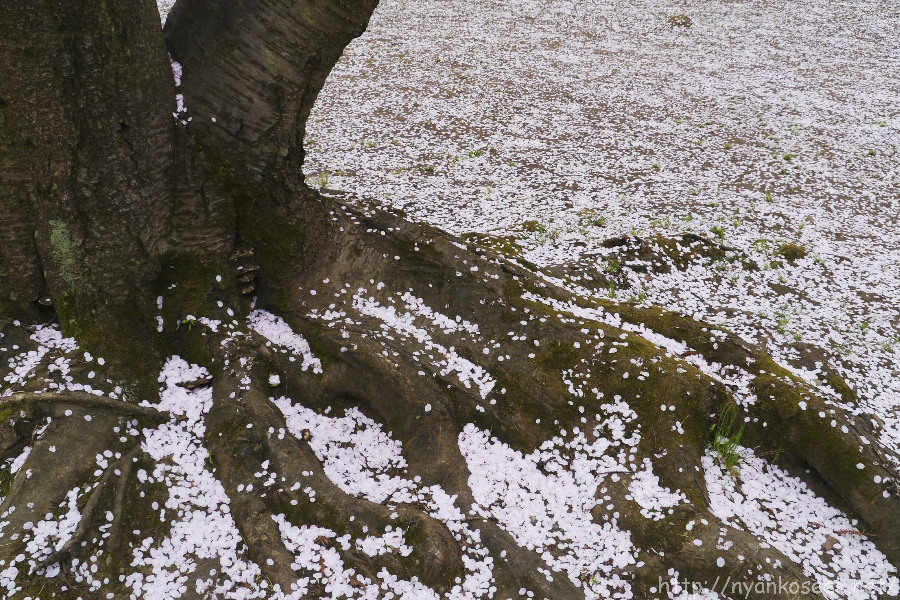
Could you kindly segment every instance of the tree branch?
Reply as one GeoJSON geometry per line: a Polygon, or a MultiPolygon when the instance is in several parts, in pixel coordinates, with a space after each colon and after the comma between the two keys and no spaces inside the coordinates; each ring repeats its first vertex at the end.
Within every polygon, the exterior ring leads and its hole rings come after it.
{"type": "Polygon", "coordinates": [[[193,118],[188,128],[201,142],[225,160],[250,189],[256,186],[269,187],[274,178],[292,180],[299,176],[304,157],[303,142],[306,121],[327,76],[349,42],[364,31],[378,0],[179,0],[167,18],[165,33],[170,55],[184,67],[181,88],[189,115],[193,118]]]}

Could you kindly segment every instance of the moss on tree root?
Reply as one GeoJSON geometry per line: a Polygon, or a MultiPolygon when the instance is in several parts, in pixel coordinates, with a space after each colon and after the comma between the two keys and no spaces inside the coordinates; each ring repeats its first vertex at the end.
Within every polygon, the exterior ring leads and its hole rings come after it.
{"type": "MultiPolygon", "coordinates": [[[[456,443],[463,423],[472,423],[526,454],[586,414],[601,413],[603,404],[620,395],[636,413],[641,439],[634,461],[650,458],[661,485],[684,493],[691,502],[657,521],[642,517],[626,497],[627,488],[612,493],[623,513],[620,523],[628,529],[647,566],[630,572],[636,590],[673,565],[697,578],[711,573],[712,555],[678,534],[690,520],[707,519],[711,532],[717,522],[706,505],[705,481],[697,473],[718,410],[732,399],[727,387],[633,333],[556,310],[534,297],[570,302],[576,299],[487,253],[462,250],[437,231],[396,221],[380,212],[364,218],[343,209],[325,236],[333,259],[293,276],[290,294],[262,295],[307,340],[323,365],[324,373],[303,372],[252,334],[243,334],[249,342],[224,362],[221,336],[198,324],[184,324],[186,306],[196,317],[221,314],[220,301],[246,312],[250,307],[234,293],[231,282],[215,282],[208,271],[176,260],[160,288],[166,295],[162,311],[172,350],[214,372],[215,407],[207,419],[206,445],[212,454],[215,471],[231,497],[234,515],[254,557],[281,556],[271,568],[262,568],[271,581],[288,585],[295,576],[271,516],[281,514],[297,525],[309,523],[361,535],[345,518],[349,511],[378,531],[389,524],[407,527],[407,541],[417,549],[410,557],[388,556],[370,560],[351,550],[341,553],[345,562],[364,572],[384,566],[396,574],[417,573],[437,589],[449,589],[461,570],[453,537],[438,543],[447,531],[414,508],[398,508],[399,520],[390,519],[385,508],[345,495],[328,482],[310,449],[291,439],[283,448],[264,433],[285,427],[283,418],[258,387],[272,371],[281,374],[286,395],[312,408],[358,406],[402,442],[412,472],[457,494],[465,507],[474,502],[467,484],[469,472],[456,443]],[[345,282],[363,279],[390,282],[384,293],[409,289],[449,315],[461,314],[479,326],[482,339],[503,340],[525,314],[531,315],[528,344],[502,343],[499,351],[483,355],[481,343],[432,330],[433,338],[491,373],[497,390],[506,389],[501,401],[493,405],[449,375],[420,376],[423,365],[414,359],[416,344],[397,336],[386,345],[367,334],[379,331],[379,323],[366,317],[354,325],[352,350],[339,329],[308,318],[309,312],[341,291],[345,282]],[[265,499],[236,490],[239,484],[252,482],[263,460],[272,460],[281,475],[306,470],[317,472],[319,501],[311,503],[300,494],[274,493],[265,499]],[[584,378],[604,396],[572,396],[563,376],[584,378]],[[602,340],[618,342],[615,355],[584,342],[585,337],[602,335],[602,340]],[[485,279],[455,275],[462,260],[486,273],[485,279]],[[417,261],[402,267],[393,257],[400,250],[415,254],[417,261]],[[427,561],[426,553],[445,547],[446,562],[427,561]],[[250,397],[234,382],[244,375],[253,382],[250,397]],[[244,372],[233,372],[240,356],[251,356],[244,372]],[[663,550],[669,558],[650,560],[648,549],[663,550]],[[303,290],[319,289],[314,298],[303,290]]],[[[600,308],[686,344],[710,362],[736,365],[755,374],[752,386],[760,401],[749,409],[746,440],[761,451],[776,448],[796,459],[792,464],[827,465],[832,474],[821,473],[822,479],[845,499],[847,485],[863,490],[871,488],[871,472],[857,470],[858,453],[849,438],[819,419],[817,411],[835,409],[759,351],[716,328],[718,342],[709,342],[712,327],[664,311],[578,300],[583,307],[600,308]]],[[[535,555],[514,550],[515,542],[497,526],[484,524],[485,542],[494,549],[507,548],[520,564],[542,564],[535,555]]],[[[149,535],[162,534],[162,524],[129,495],[125,528],[146,529],[149,535]]],[[[849,496],[847,505],[865,515],[864,501],[870,503],[869,517],[880,535],[891,527],[870,497],[849,496]]],[[[775,555],[744,539],[747,563],[734,566],[758,568],[775,555]]],[[[512,593],[525,575],[511,563],[497,565],[497,576],[512,593]]],[[[578,597],[573,588],[553,588],[557,598],[578,597]]],[[[369,293],[387,303],[387,298],[372,288],[369,293]]]]}
{"type": "MultiPolygon", "coordinates": [[[[340,547],[344,562],[373,577],[381,567],[446,592],[465,571],[460,546],[445,526],[415,506],[388,507],[346,494],[331,481],[303,437],[269,435],[286,427],[283,415],[265,394],[269,372],[281,374],[286,395],[312,409],[356,405],[403,444],[409,473],[456,496],[465,515],[476,503],[458,438],[470,422],[523,455],[577,424],[592,433],[610,400],[622,399],[637,415],[633,426],[642,438],[629,461],[630,475],[649,458],[661,484],[688,498],[657,521],[644,516],[629,495],[627,476],[609,487],[610,504],[598,502],[594,517],[627,526],[645,567],[620,570],[640,594],[651,595],[652,581],[674,568],[693,579],[711,579],[721,523],[710,514],[701,463],[717,412],[734,398],[728,386],[629,331],[554,308],[568,304],[607,312],[683,343],[707,361],[748,371],[757,402],[745,407],[745,441],[761,452],[775,452],[788,471],[826,489],[858,515],[880,549],[900,565],[898,497],[874,481],[897,478],[886,459],[861,437],[875,438],[867,425],[728,332],[666,311],[584,299],[540,278],[520,255],[509,261],[492,252],[519,253],[511,240],[475,233],[461,240],[373,208],[347,206],[313,192],[301,182],[303,126],[325,77],[350,39],[362,32],[376,2],[322,1],[320,8],[291,11],[278,2],[258,3],[249,11],[239,0],[178,0],[166,28],[166,46],[150,3],[142,2],[14,5],[0,14],[12,47],[29,47],[3,84],[20,114],[0,148],[4,165],[24,184],[15,188],[16,209],[3,212],[22,257],[0,266],[0,283],[16,281],[17,288],[0,292],[0,318],[44,315],[34,304],[46,288],[64,333],[109,361],[109,373],[133,400],[157,400],[160,366],[175,353],[213,373],[213,400],[203,441],[249,554],[268,580],[288,590],[298,577],[274,516],[363,537],[365,524],[382,533],[388,525],[404,527],[412,555],[367,557],[340,547]],[[358,291],[386,307],[407,291],[434,309],[480,327],[477,336],[426,324],[434,346],[484,369],[495,387],[483,389],[422,356],[421,340],[398,334],[374,315],[358,314],[349,300],[358,291]],[[246,325],[252,295],[307,338],[325,373],[304,372],[265,345],[246,325]],[[286,485],[264,492],[248,490],[265,460],[283,477],[304,482],[318,492],[316,502],[286,485]],[[180,91],[197,118],[171,121],[173,87],[167,52],[185,67],[180,91]],[[312,318],[340,303],[353,316],[344,333],[312,318]],[[236,256],[254,260],[251,279],[236,271],[236,256]],[[698,547],[682,534],[697,519],[708,521],[696,529],[698,547]],[[96,39],[92,52],[82,52],[73,40],[96,39]],[[617,351],[584,340],[601,334],[617,351]],[[221,328],[201,324],[201,318],[218,320],[221,328]],[[231,59],[246,50],[248,59],[236,64],[231,59]],[[15,265],[29,274],[16,280],[15,265]]],[[[33,450],[14,478],[3,474],[0,486],[11,536],[58,509],[69,490],[97,481],[97,455],[113,447],[126,457],[141,441],[118,433],[119,414],[75,406],[74,420],[0,404],[0,432],[11,455],[31,443],[33,450]],[[39,417],[53,417],[41,436],[34,436],[39,417]]],[[[161,544],[168,524],[147,505],[168,497],[159,481],[98,491],[99,511],[85,517],[90,542],[72,554],[89,561],[106,525],[97,515],[112,511],[124,554],[148,537],[161,544]]],[[[516,597],[521,586],[554,600],[583,597],[583,590],[560,573],[552,582],[540,572],[544,559],[488,518],[478,529],[495,562],[496,597],[516,597]]],[[[695,260],[744,260],[740,254],[702,238],[685,254],[674,240],[613,239],[622,257],[662,259],[680,268],[695,260]]],[[[747,534],[731,531],[738,544],[727,556],[728,570],[777,574],[766,565],[784,558],[747,534]]],[[[36,580],[22,569],[19,596],[90,597],[97,591],[66,577],[36,580]]],[[[120,563],[101,553],[96,578],[113,582],[102,592],[126,597],[120,563]]],[[[23,552],[23,537],[0,545],[4,565],[23,552]]],[[[856,400],[847,385],[834,375],[830,383],[848,403],[856,400]]],[[[796,249],[781,248],[786,261],[800,256],[796,249]]],[[[152,469],[152,461],[142,456],[135,468],[152,469]]],[[[22,348],[35,346],[20,332],[22,348]]],[[[47,383],[38,375],[28,385],[47,383]]]]}

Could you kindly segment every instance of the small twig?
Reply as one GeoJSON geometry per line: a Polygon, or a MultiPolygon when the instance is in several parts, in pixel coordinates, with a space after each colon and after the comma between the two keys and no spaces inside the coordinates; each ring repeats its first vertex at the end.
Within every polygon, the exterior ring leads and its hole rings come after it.
{"type": "Polygon", "coordinates": [[[486,517],[478,516],[471,516],[463,519],[462,518],[462,522],[466,523],[477,522],[488,522],[497,524],[499,521],[496,517],[490,516],[486,517]]]}
{"type": "Polygon", "coordinates": [[[863,532],[857,530],[847,529],[842,530],[838,530],[833,533],[840,535],[856,535],[874,537],[878,536],[875,534],[863,532]]]}
{"type": "Polygon", "coordinates": [[[70,403],[88,407],[100,408],[130,415],[158,421],[167,421],[172,417],[168,414],[149,407],[142,406],[103,396],[99,396],[81,391],[46,391],[44,392],[23,392],[15,393],[9,396],[0,398],[0,405],[5,404],[61,404],[70,403]]]}

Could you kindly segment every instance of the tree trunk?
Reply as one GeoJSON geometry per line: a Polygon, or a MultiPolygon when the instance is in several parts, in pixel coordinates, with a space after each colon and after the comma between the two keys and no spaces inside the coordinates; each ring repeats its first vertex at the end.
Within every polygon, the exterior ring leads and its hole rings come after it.
{"type": "Polygon", "coordinates": [[[0,185],[4,191],[3,203],[5,248],[0,266],[0,281],[4,281],[4,304],[24,314],[37,314],[40,301],[50,299],[64,328],[90,345],[127,340],[123,352],[145,343],[151,300],[146,293],[159,273],[159,255],[165,245],[172,205],[173,127],[169,115],[173,109],[174,87],[151,1],[113,7],[101,2],[59,4],[18,2],[4,8],[2,56],[4,77],[0,85],[3,115],[0,154],[0,185]]]}
{"type": "Polygon", "coordinates": [[[163,30],[151,0],[15,1],[0,13],[0,350],[8,366],[0,395],[0,586],[9,598],[321,597],[338,589],[379,598],[410,589],[455,597],[519,597],[520,588],[545,598],[651,597],[672,568],[691,581],[711,581],[725,570],[809,582],[810,574],[775,547],[712,514],[703,463],[716,415],[749,393],[758,400],[742,404],[746,445],[777,454],[777,463],[860,521],[882,553],[900,562],[895,459],[859,437],[877,438],[870,423],[833,408],[825,397],[727,331],[659,310],[577,299],[500,256],[376,209],[344,205],[307,188],[302,177],[304,126],[317,95],[346,45],[363,31],[378,0],[178,0],[163,30]],[[516,522],[509,507],[488,507],[477,461],[461,448],[496,435],[495,453],[554,448],[534,469],[550,478],[576,451],[557,442],[575,428],[586,444],[605,444],[621,475],[596,474],[596,503],[557,512],[547,523],[516,522]],[[402,481],[406,494],[385,495],[338,473],[328,457],[360,431],[359,454],[391,437],[403,451],[370,481],[402,481]],[[656,519],[642,514],[631,487],[651,461],[661,484],[682,497],[656,519]],[[566,523],[582,508],[581,533],[596,524],[608,551],[588,561],[566,523]],[[340,416],[355,423],[335,445],[321,445],[340,416]],[[747,376],[740,382],[702,367],[711,363],[747,376]],[[681,434],[659,404],[676,407],[681,434]],[[67,340],[43,323],[55,318],[67,340]],[[822,425],[821,409],[841,426],[822,425]]]}

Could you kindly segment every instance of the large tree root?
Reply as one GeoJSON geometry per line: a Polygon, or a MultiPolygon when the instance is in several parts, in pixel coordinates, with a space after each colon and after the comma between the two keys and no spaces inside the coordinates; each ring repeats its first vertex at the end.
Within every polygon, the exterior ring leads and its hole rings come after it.
{"type": "MultiPolygon", "coordinates": [[[[663,311],[608,304],[582,304],[562,289],[534,284],[529,272],[447,243],[438,233],[375,211],[364,213],[335,210],[328,246],[339,251],[302,274],[300,290],[287,305],[313,311],[349,309],[350,299],[341,282],[369,279],[365,296],[375,296],[385,307],[391,302],[387,292],[377,293],[372,283],[391,281],[389,290],[407,290],[450,316],[459,314],[481,326],[481,341],[443,335],[439,327],[429,330],[435,339],[486,366],[498,381],[525,397],[508,413],[483,402],[458,384],[451,384],[453,400],[444,399],[446,423],[481,423],[505,441],[522,449],[533,448],[549,436],[547,428],[534,426],[535,417],[567,423],[578,422],[556,370],[564,367],[552,350],[560,347],[572,367],[580,360],[595,358],[568,345],[583,339],[578,330],[603,331],[608,338],[626,337],[630,349],[619,348],[619,363],[636,360],[653,363],[646,384],[622,380],[621,370],[607,360],[594,360],[589,367],[593,383],[612,397],[618,391],[636,401],[642,422],[658,421],[657,396],[674,399],[678,414],[689,414],[692,433],[685,438],[698,450],[705,448],[716,415],[739,390],[689,357],[696,354],[713,370],[750,372],[750,389],[759,401],[749,406],[746,441],[764,451],[779,451],[778,464],[817,487],[818,491],[857,514],[870,526],[877,547],[897,562],[896,495],[888,490],[896,475],[872,444],[860,443],[860,422],[775,363],[761,351],[749,348],[732,333],[663,311]],[[549,343],[551,350],[533,361],[526,360],[533,348],[503,343],[506,361],[498,363],[494,354],[481,359],[483,340],[507,338],[506,329],[515,329],[515,310],[544,315],[540,323],[529,320],[529,338],[549,343]],[[682,355],[643,341],[644,331],[652,341],[655,333],[685,344],[682,355]],[[626,323],[626,331],[577,316],[580,314],[614,315],[626,323]],[[444,265],[473,267],[462,274],[444,265]],[[547,296],[549,303],[534,302],[535,295],[547,296]],[[822,420],[822,412],[836,423],[822,420]],[[393,260],[398,252],[404,260],[393,260]]],[[[359,384],[362,389],[345,389],[321,400],[334,403],[341,393],[375,411],[410,448],[428,447],[422,440],[435,437],[435,430],[384,405],[411,377],[403,377],[396,368],[383,381],[359,384]]],[[[312,326],[290,311],[283,314],[296,329],[309,332],[332,349],[347,344],[346,333],[377,330],[380,323],[362,320],[329,330],[312,326]]],[[[421,367],[413,352],[399,341],[373,347],[356,340],[359,356],[387,355],[383,363],[406,363],[413,371],[421,367]]],[[[697,488],[704,495],[703,485],[682,479],[677,473],[698,463],[695,459],[678,462],[679,452],[672,452],[659,469],[661,482],[679,489],[697,488]]],[[[373,360],[356,358],[354,367],[335,367],[337,380],[362,379],[356,373],[369,370],[373,360]]],[[[668,426],[662,426],[644,432],[661,449],[670,448],[668,426]]],[[[435,393],[415,392],[397,405],[414,407],[433,400],[435,393]]],[[[457,463],[444,452],[442,481],[452,480],[448,473],[461,473],[457,463]]],[[[410,465],[434,454],[435,449],[409,452],[410,465]]],[[[422,415],[414,409],[408,415],[422,415]]]]}
{"type": "Polygon", "coordinates": [[[17,556],[30,537],[26,523],[37,524],[48,515],[55,515],[72,489],[88,490],[88,500],[82,509],[84,516],[67,544],[51,552],[49,557],[27,562],[25,571],[32,572],[43,569],[70,551],[74,543],[84,536],[92,522],[91,516],[102,510],[98,504],[112,476],[112,467],[105,468],[94,475],[98,466],[98,458],[114,447],[120,455],[131,451],[133,440],[120,441],[122,434],[116,430],[124,427],[125,421],[116,415],[74,408],[69,416],[52,420],[36,441],[0,506],[0,514],[4,514],[3,538],[12,542],[2,546],[2,558],[9,565],[12,558],[17,556]]]}
{"type": "MultiPolygon", "coordinates": [[[[16,396],[0,400],[0,585],[23,598],[128,597],[144,581],[173,597],[201,598],[237,581],[258,598],[290,590],[306,576],[308,598],[326,596],[334,572],[385,597],[382,574],[453,595],[472,579],[482,596],[519,597],[519,589],[554,600],[631,593],[664,597],[652,580],[671,571],[706,582],[718,572],[803,578],[803,572],[759,537],[728,527],[711,505],[710,428],[731,402],[740,402],[748,442],[851,514],[885,554],[900,566],[898,458],[876,448],[877,427],[853,416],[853,396],[834,379],[841,401],[805,384],[730,333],[667,312],[581,298],[518,263],[457,239],[372,208],[348,208],[312,192],[301,183],[305,122],[324,81],[346,44],[364,30],[376,0],[179,0],[162,36],[152,2],[15,3],[1,13],[9,76],[0,80],[7,117],[0,128],[0,165],[12,200],[3,213],[0,312],[38,319],[53,307],[66,335],[75,335],[83,351],[107,355],[109,372],[132,397],[155,400],[158,368],[177,354],[213,372],[211,391],[200,378],[190,394],[164,387],[161,403],[192,417],[138,432],[134,421],[158,425],[166,415],[112,398],[38,393],[43,377],[10,377],[16,396]],[[313,447],[318,432],[290,431],[286,401],[267,395],[282,390],[302,409],[359,408],[404,448],[406,471],[430,489],[409,502],[373,501],[333,475],[326,450],[313,447]],[[324,373],[304,373],[247,330],[251,302],[276,312],[309,341],[324,373]],[[179,93],[191,112],[173,120],[172,66],[180,73],[179,93]],[[365,546],[366,540],[387,538],[388,528],[399,529],[407,549],[365,546]],[[228,530],[192,546],[196,522],[228,530]],[[587,531],[602,550],[585,564],[572,554],[591,551],[587,531]],[[541,485],[577,492],[578,507],[541,485]],[[649,491],[654,499],[642,505],[636,495],[649,491]],[[144,433],[146,457],[136,449],[144,433]]],[[[30,336],[4,321],[0,333],[13,346],[34,347],[30,336]]],[[[629,252],[628,239],[610,242],[629,252]]]]}
{"type": "MultiPolygon", "coordinates": [[[[401,576],[414,573],[422,582],[437,590],[449,591],[453,581],[462,571],[458,547],[451,534],[441,523],[413,508],[401,506],[393,510],[385,506],[350,496],[333,484],[324,473],[321,464],[304,440],[288,435],[272,435],[277,431],[286,432],[284,417],[257,386],[262,374],[258,368],[245,372],[225,367],[213,381],[214,402],[207,419],[207,441],[220,478],[232,498],[232,510],[238,525],[268,576],[287,590],[297,578],[289,568],[291,561],[283,546],[274,515],[283,514],[296,525],[317,525],[331,528],[340,536],[349,534],[358,539],[365,538],[368,530],[381,533],[396,527],[404,527],[407,536],[419,541],[407,557],[388,553],[368,558],[354,549],[336,548],[346,563],[373,581],[382,568],[401,576]],[[279,479],[274,489],[263,497],[251,490],[260,481],[253,475],[263,469],[264,462],[279,479]],[[280,557],[270,566],[265,559],[280,557]],[[249,385],[240,382],[244,377],[251,377],[249,385]]],[[[227,359],[232,365],[248,352],[238,352],[227,359]]]]}
{"type": "MultiPolygon", "coordinates": [[[[68,540],[60,547],[51,552],[31,569],[35,572],[43,571],[49,566],[67,558],[72,549],[83,540],[92,525],[96,510],[113,474],[113,468],[107,467],[96,486],[90,493],[81,513],[81,518],[74,532],[68,540]]],[[[126,478],[120,478],[120,483],[126,482],[126,478]]]]}
{"type": "MultiPolygon", "coordinates": [[[[437,485],[455,497],[463,514],[471,514],[475,501],[468,485],[469,471],[457,445],[461,430],[458,424],[473,416],[472,398],[461,395],[459,404],[450,402],[434,383],[423,379],[410,369],[408,360],[400,365],[382,355],[368,339],[357,339],[359,346],[355,351],[343,353],[341,362],[330,366],[322,376],[308,377],[293,370],[283,354],[269,353],[270,359],[287,375],[286,390],[291,398],[309,398],[308,407],[317,409],[357,407],[376,421],[385,424],[396,439],[402,440],[409,473],[420,477],[424,486],[437,485]]],[[[523,587],[549,598],[576,598],[581,593],[562,575],[550,581],[537,569],[548,569],[547,565],[538,555],[516,543],[510,534],[489,520],[477,518],[472,527],[480,531],[482,542],[494,558],[494,584],[500,597],[513,596],[523,587]]],[[[324,344],[339,341],[321,339],[324,344]]]]}
{"type": "MultiPolygon", "coordinates": [[[[719,576],[746,574],[810,582],[796,563],[747,532],[727,525],[713,515],[701,463],[718,413],[741,394],[728,374],[741,370],[758,402],[742,406],[748,420],[745,438],[761,452],[781,450],[777,462],[839,506],[860,516],[876,544],[891,557],[896,547],[896,525],[890,518],[895,497],[874,483],[876,473],[885,481],[893,476],[886,459],[858,440],[869,433],[863,424],[730,334],[659,310],[581,302],[518,267],[476,250],[462,249],[437,233],[374,211],[370,216],[344,211],[322,220],[324,245],[308,248],[314,257],[287,287],[263,285],[261,298],[308,340],[323,372],[303,371],[291,356],[236,321],[226,327],[225,307],[215,308],[216,284],[179,285],[178,293],[206,298],[209,318],[221,324],[176,328],[174,351],[211,370],[212,395],[204,440],[215,474],[230,499],[230,512],[253,560],[271,584],[289,592],[302,576],[309,578],[307,598],[324,594],[329,567],[302,562],[288,544],[284,528],[322,527],[334,533],[315,540],[320,550],[336,552],[355,585],[379,581],[383,571],[447,593],[465,576],[474,537],[490,558],[495,597],[517,597],[520,587],[547,598],[581,598],[603,572],[551,573],[547,566],[564,555],[562,548],[527,549],[500,509],[481,506],[469,483],[474,475],[459,445],[466,423],[525,455],[579,426],[590,443],[611,433],[601,427],[612,403],[624,398],[639,428],[641,443],[622,450],[621,480],[605,479],[592,512],[593,520],[629,532],[635,564],[617,567],[606,574],[624,579],[635,595],[654,598],[658,584],[674,568],[682,579],[712,583],[719,576]],[[290,432],[285,415],[268,396],[282,396],[317,413],[356,408],[401,443],[408,475],[424,487],[437,486],[452,497],[461,515],[451,526],[432,516],[427,501],[378,503],[346,492],[330,478],[304,432],[290,432]],[[628,486],[647,459],[662,486],[685,496],[672,511],[653,520],[641,514],[628,486]],[[412,552],[365,553],[354,541],[385,534],[389,528],[402,530],[412,552]],[[447,353],[485,370],[493,386],[480,387],[440,361],[447,353]],[[392,319],[406,310],[414,313],[400,330],[392,319]],[[348,288],[346,282],[365,280],[364,290],[348,288]],[[835,427],[821,420],[819,410],[835,420],[835,427]]],[[[119,418],[158,423],[163,413],[107,398],[70,396],[65,402],[33,392],[2,401],[52,418],[51,427],[61,427],[60,410],[94,411],[109,429],[119,418]]],[[[126,509],[135,499],[127,488],[128,468],[122,468],[121,478],[89,497],[101,507],[84,512],[86,522],[105,508],[115,515],[106,548],[130,552],[126,509]]],[[[20,532],[27,518],[55,510],[69,489],[63,487],[6,527],[20,532]]],[[[40,489],[19,472],[3,506],[23,503],[40,489]]],[[[98,431],[83,464],[116,440],[98,431]]],[[[39,446],[51,432],[48,428],[22,468],[45,468],[39,446]]],[[[166,323],[182,323],[183,315],[165,313],[166,323]]],[[[73,482],[84,475],[84,467],[67,475],[73,482]]]]}
{"type": "MultiPolygon", "coordinates": [[[[467,483],[469,472],[455,442],[460,432],[456,424],[478,413],[471,407],[461,416],[461,403],[482,404],[467,391],[456,388],[453,403],[429,380],[419,376],[403,363],[398,367],[395,357],[385,358],[368,339],[354,338],[358,348],[341,354],[341,362],[331,365],[322,376],[307,376],[292,370],[284,354],[270,353],[271,359],[287,374],[286,391],[292,397],[314,397],[316,410],[354,406],[389,426],[392,434],[402,441],[410,472],[421,476],[425,482],[437,484],[456,495],[467,513],[475,503],[467,483]],[[426,412],[421,409],[431,403],[433,408],[426,412]]],[[[621,524],[633,534],[644,568],[627,570],[624,575],[633,579],[638,597],[651,597],[660,580],[668,581],[667,569],[675,567],[680,574],[677,580],[714,584],[718,576],[723,584],[728,574],[745,573],[804,583],[811,588],[811,583],[795,563],[774,548],[762,548],[757,539],[745,532],[724,526],[708,509],[702,476],[698,480],[693,468],[699,465],[703,447],[690,446],[671,453],[672,462],[661,459],[660,478],[676,489],[687,490],[693,504],[658,523],[627,509],[627,484],[611,484],[617,506],[623,506],[621,524]],[[718,566],[716,547],[725,539],[740,548],[741,561],[732,557],[724,566],[718,566]],[[689,538],[685,533],[685,525],[692,520],[696,526],[689,538]],[[702,546],[694,545],[693,540],[702,540],[702,546]]],[[[551,582],[537,571],[548,566],[535,554],[522,548],[494,519],[476,519],[484,541],[495,557],[509,557],[495,561],[495,576],[498,593],[512,594],[522,586],[551,598],[572,598],[582,595],[562,574],[551,582]]],[[[654,401],[644,406],[638,405],[649,441],[668,439],[667,424],[655,423],[659,410],[654,401]]],[[[785,595],[749,590],[748,598],[789,598],[785,595]]],[[[704,410],[711,410],[717,396],[726,394],[725,390],[712,388],[704,410]]],[[[648,455],[667,452],[665,442],[650,446],[648,455]]],[[[335,343],[327,331],[320,331],[319,343],[335,343]]],[[[601,521],[608,509],[598,504],[594,518],[601,521]]],[[[705,429],[694,424],[690,433],[702,439],[705,429]]],[[[585,574],[582,583],[589,585],[591,574],[585,574]]],[[[503,419],[502,413],[490,419],[503,419]]]]}
{"type": "Polygon", "coordinates": [[[40,407],[42,413],[53,414],[61,414],[72,406],[78,406],[88,409],[99,409],[103,412],[111,413],[131,418],[138,418],[149,423],[161,423],[169,420],[170,416],[152,408],[129,403],[121,400],[93,394],[81,391],[52,391],[48,392],[21,392],[0,398],[0,410],[6,409],[15,411],[33,406],[40,407]]]}
{"type": "MultiPolygon", "coordinates": [[[[412,289],[429,304],[451,315],[461,315],[482,327],[482,339],[506,340],[526,308],[547,318],[545,322],[528,320],[528,338],[565,351],[573,365],[586,354],[568,346],[585,338],[577,334],[582,327],[605,329],[607,339],[622,336],[620,327],[598,326],[576,315],[619,316],[610,322],[624,324],[631,350],[619,347],[618,364],[630,360],[660,359],[655,365],[663,383],[654,387],[652,373],[643,384],[621,380],[621,369],[608,359],[592,363],[592,381],[606,391],[606,398],[618,392],[624,396],[659,394],[685,401],[684,391],[689,391],[690,373],[710,383],[708,372],[698,373],[690,356],[671,356],[677,362],[668,362],[669,351],[643,342],[640,331],[649,331],[686,344],[685,354],[697,354],[723,372],[738,371],[751,375],[750,388],[759,401],[747,407],[747,441],[765,451],[778,451],[786,467],[797,476],[806,477],[805,468],[810,468],[877,533],[876,543],[896,563],[900,563],[900,522],[894,517],[900,510],[900,496],[891,490],[891,482],[897,480],[896,461],[890,464],[871,441],[877,436],[870,425],[784,369],[758,348],[752,348],[729,331],[655,308],[585,301],[551,285],[535,284],[533,274],[499,260],[471,245],[465,250],[453,245],[440,233],[375,210],[363,215],[350,209],[335,212],[335,235],[346,237],[334,245],[341,253],[305,275],[305,287],[319,290],[319,295],[311,298],[301,291],[294,302],[313,308],[318,298],[333,300],[338,287],[321,284],[326,280],[337,282],[368,280],[391,282],[390,290],[412,289]],[[536,296],[550,299],[548,303],[534,302],[536,296]],[[686,377],[678,377],[678,368],[688,371],[686,377]],[[400,251],[404,260],[391,260],[400,251]],[[790,468],[792,461],[805,469],[790,468]],[[460,262],[469,272],[458,271],[460,262]]],[[[543,439],[523,432],[541,430],[521,419],[549,416],[543,405],[552,405],[561,423],[578,418],[562,400],[566,393],[557,375],[540,377],[540,371],[566,368],[559,352],[537,357],[538,366],[526,356],[535,349],[504,343],[504,352],[511,356],[501,364],[493,353],[482,361],[501,383],[518,382],[530,399],[508,416],[496,411],[483,421],[494,423],[492,430],[507,442],[533,448],[543,439]],[[514,423],[502,429],[503,421],[514,423]]],[[[686,406],[694,419],[716,412],[731,399],[733,388],[719,385],[713,396],[701,389],[708,401],[686,406]]],[[[481,348],[452,335],[444,344],[466,348],[470,357],[479,356],[481,348]]],[[[837,390],[847,386],[833,377],[837,390]]],[[[433,335],[440,340],[442,333],[438,327],[433,335]]],[[[369,286],[368,295],[381,296],[369,286]]],[[[704,434],[698,441],[704,445],[708,438],[704,434]]]]}
{"type": "MultiPolygon", "coordinates": [[[[895,564],[900,562],[900,521],[895,516],[900,513],[900,496],[891,483],[900,480],[897,457],[887,457],[879,447],[873,421],[864,421],[844,399],[825,398],[758,349],[750,347],[730,332],[662,311],[655,311],[652,322],[647,320],[648,326],[658,333],[684,343],[710,362],[725,366],[733,365],[753,375],[750,387],[758,401],[743,408],[749,417],[746,424],[747,443],[775,456],[777,462],[796,475],[809,480],[806,469],[813,469],[817,476],[809,482],[822,494],[835,496],[859,516],[877,536],[873,541],[895,564]]],[[[624,307],[621,316],[633,321],[647,316],[632,308],[624,307]]],[[[834,379],[834,388],[848,389],[842,381],[834,379]]]]}

